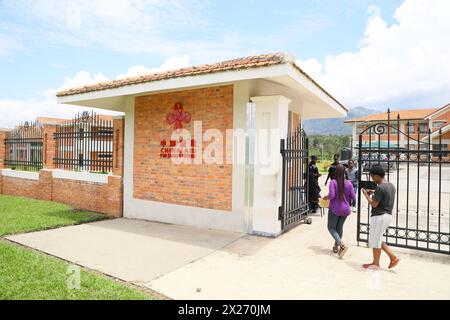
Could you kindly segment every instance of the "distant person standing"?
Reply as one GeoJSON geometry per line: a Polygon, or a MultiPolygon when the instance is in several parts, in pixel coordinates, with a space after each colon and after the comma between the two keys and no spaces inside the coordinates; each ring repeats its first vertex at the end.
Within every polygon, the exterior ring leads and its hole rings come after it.
{"type": "Polygon", "coordinates": [[[317,167],[317,156],[313,155],[309,164],[308,173],[308,183],[309,181],[308,196],[311,214],[317,212],[320,195],[321,189],[318,180],[321,175],[317,167]]]}
{"type": "Polygon", "coordinates": [[[334,157],[334,161],[331,165],[328,170],[328,174],[327,178],[325,182],[325,186],[326,186],[329,180],[333,180],[335,179],[335,175],[336,167],[340,164],[339,160],[340,158],[339,154],[335,154],[334,157]]]}
{"type": "MultiPolygon", "coordinates": [[[[348,167],[346,170],[347,179],[351,182],[355,192],[355,194],[357,193],[358,185],[358,178],[359,172],[357,168],[356,169],[355,164],[353,160],[349,160],[348,163],[348,167]]],[[[356,199],[350,202],[350,204],[353,210],[354,211],[356,207],[356,199]]]]}

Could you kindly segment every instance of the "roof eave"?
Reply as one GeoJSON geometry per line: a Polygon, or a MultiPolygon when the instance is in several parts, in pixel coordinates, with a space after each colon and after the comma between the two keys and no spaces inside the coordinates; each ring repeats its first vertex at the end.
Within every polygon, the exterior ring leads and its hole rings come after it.
{"type": "Polygon", "coordinates": [[[210,73],[201,75],[181,77],[129,85],[115,88],[70,95],[66,95],[57,97],[58,103],[80,105],[82,101],[96,100],[124,96],[129,96],[147,94],[155,92],[160,92],[186,89],[206,86],[211,85],[218,85],[248,80],[285,76],[289,76],[301,83],[308,82],[310,88],[317,96],[322,96],[322,100],[327,100],[326,103],[335,109],[344,116],[349,111],[341,103],[327,92],[310,77],[299,68],[290,63],[284,63],[276,65],[245,69],[221,72],[210,73]]]}
{"type": "Polygon", "coordinates": [[[450,104],[448,104],[443,107],[431,113],[424,118],[427,120],[428,120],[440,115],[445,112],[450,111],[450,106],[450,104]],[[449,110],[445,110],[448,109],[449,109],[449,110]]]}
{"type": "Polygon", "coordinates": [[[73,94],[71,95],[57,96],[58,103],[67,104],[75,104],[76,102],[121,96],[138,95],[156,92],[178,90],[213,85],[217,85],[252,79],[279,76],[287,74],[286,68],[287,64],[279,64],[271,66],[257,68],[253,68],[211,73],[199,75],[173,78],[128,85],[115,88],[73,94]]]}

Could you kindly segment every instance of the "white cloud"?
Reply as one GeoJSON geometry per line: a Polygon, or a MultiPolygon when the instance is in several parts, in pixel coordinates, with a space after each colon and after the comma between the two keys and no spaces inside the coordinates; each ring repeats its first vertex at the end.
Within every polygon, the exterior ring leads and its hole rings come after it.
{"type": "Polygon", "coordinates": [[[89,72],[85,71],[80,71],[72,78],[65,78],[63,85],[59,88],[57,89],[59,90],[71,88],[101,82],[107,81],[109,80],[106,76],[101,73],[99,73],[91,75],[89,72]]]}
{"type": "Polygon", "coordinates": [[[204,10],[208,0],[123,0],[119,1],[99,0],[17,0],[0,2],[0,10],[13,16],[22,27],[27,26],[26,30],[22,30],[15,36],[21,36],[31,41],[39,40],[56,45],[64,44],[74,46],[94,46],[116,51],[131,53],[154,53],[169,55],[194,47],[195,43],[181,39],[168,38],[169,33],[186,32],[194,30],[205,25],[204,10]]]}
{"type": "MultiPolygon", "coordinates": [[[[39,116],[43,116],[65,118],[71,119],[77,112],[91,109],[79,107],[63,105],[57,104],[56,97],[56,93],[61,90],[101,82],[110,80],[103,73],[92,74],[86,71],[80,71],[72,77],[67,77],[59,88],[52,88],[47,90],[42,93],[42,99],[25,101],[6,99],[0,99],[0,127],[12,127],[24,121],[32,121],[39,116]]],[[[160,72],[189,66],[189,56],[182,56],[180,57],[170,57],[164,61],[160,67],[152,68],[147,68],[143,66],[137,66],[131,67],[125,75],[117,75],[117,79],[127,76],[133,76],[142,74],[160,72]]],[[[115,112],[100,110],[96,110],[97,113],[106,114],[118,114],[115,112]]]]}
{"type": "Polygon", "coordinates": [[[450,44],[448,40],[450,32],[450,20],[447,15],[450,10],[450,1],[444,0],[405,0],[403,4],[397,9],[394,16],[396,22],[390,25],[379,16],[379,9],[370,6],[368,11],[371,15],[368,21],[364,36],[361,40],[359,50],[355,52],[346,52],[333,56],[328,56],[321,62],[316,59],[311,59],[304,61],[297,61],[299,65],[309,72],[335,96],[351,107],[358,106],[368,106],[383,109],[390,107],[399,108],[438,107],[450,102],[450,44]]]}
{"type": "Polygon", "coordinates": [[[117,79],[122,79],[128,77],[136,76],[161,72],[165,71],[174,70],[181,68],[188,67],[190,64],[190,56],[182,56],[180,57],[169,57],[160,67],[154,68],[147,68],[141,65],[137,65],[130,68],[129,69],[126,74],[121,74],[117,76],[117,79]]]}

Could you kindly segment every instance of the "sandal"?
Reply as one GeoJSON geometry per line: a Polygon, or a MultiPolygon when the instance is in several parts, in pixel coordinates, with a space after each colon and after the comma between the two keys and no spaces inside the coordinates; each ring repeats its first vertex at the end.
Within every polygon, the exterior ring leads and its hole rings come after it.
{"type": "Polygon", "coordinates": [[[341,244],[340,247],[338,254],[338,257],[341,258],[343,257],[348,250],[348,246],[344,244],[341,244]]]}
{"type": "Polygon", "coordinates": [[[400,261],[401,260],[397,257],[395,260],[390,262],[390,264],[388,268],[391,269],[395,268],[398,264],[400,261]]]}
{"type": "Polygon", "coordinates": [[[373,264],[364,264],[362,267],[365,269],[378,271],[382,269],[378,266],[373,264]]]}
{"type": "Polygon", "coordinates": [[[332,247],[334,248],[332,249],[333,253],[337,254],[339,251],[339,246],[336,245],[332,247]]]}

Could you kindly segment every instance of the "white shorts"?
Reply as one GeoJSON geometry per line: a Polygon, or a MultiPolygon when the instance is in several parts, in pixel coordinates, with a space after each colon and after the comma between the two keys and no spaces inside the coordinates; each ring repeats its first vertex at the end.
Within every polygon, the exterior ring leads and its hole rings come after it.
{"type": "Polygon", "coordinates": [[[383,236],[387,229],[390,225],[392,220],[392,214],[382,214],[384,215],[375,216],[371,217],[370,222],[369,236],[368,243],[369,248],[381,248],[383,239],[383,236]]]}

